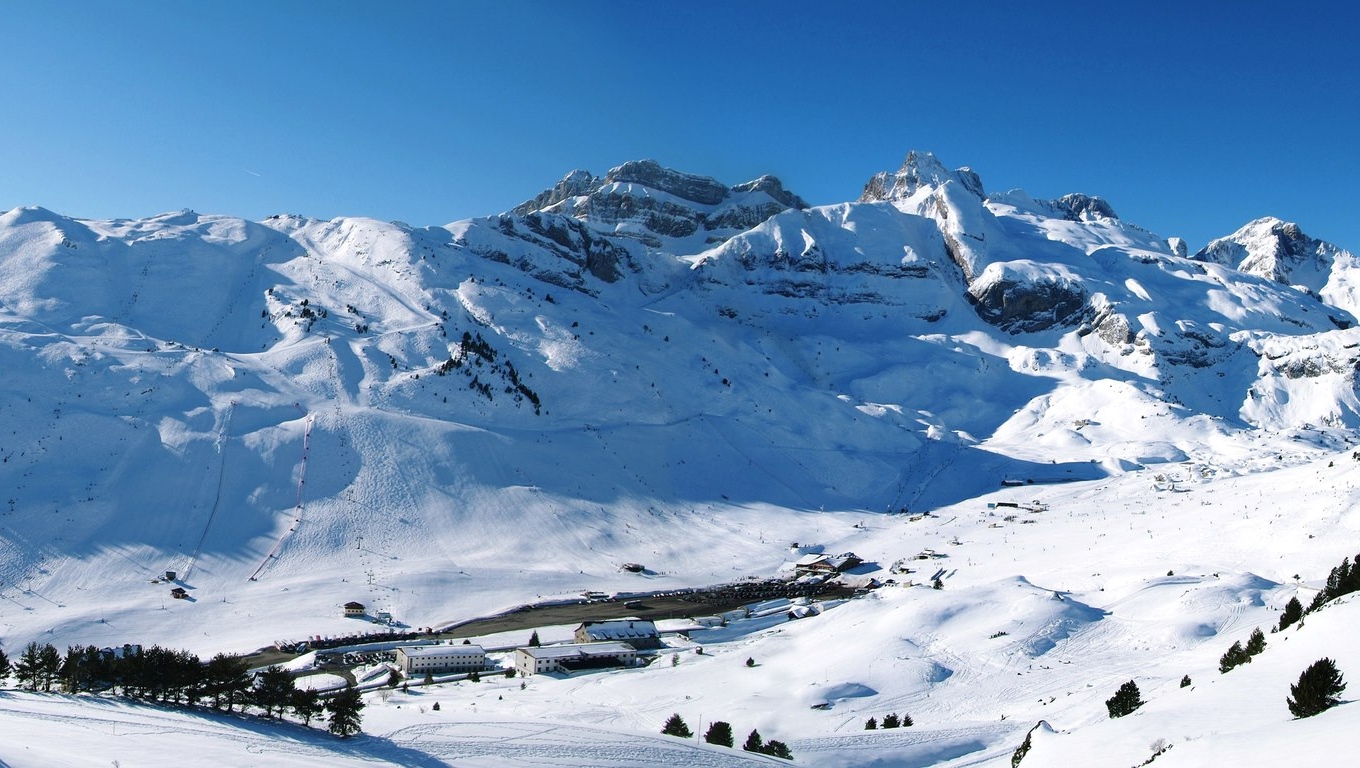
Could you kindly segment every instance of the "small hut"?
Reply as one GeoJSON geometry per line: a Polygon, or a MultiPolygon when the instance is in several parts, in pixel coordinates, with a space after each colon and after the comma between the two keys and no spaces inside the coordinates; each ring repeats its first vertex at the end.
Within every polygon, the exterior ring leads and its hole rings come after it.
{"type": "Polygon", "coordinates": [[[345,603],[344,608],[344,616],[349,617],[361,617],[365,615],[366,608],[364,604],[354,601],[345,603]]]}

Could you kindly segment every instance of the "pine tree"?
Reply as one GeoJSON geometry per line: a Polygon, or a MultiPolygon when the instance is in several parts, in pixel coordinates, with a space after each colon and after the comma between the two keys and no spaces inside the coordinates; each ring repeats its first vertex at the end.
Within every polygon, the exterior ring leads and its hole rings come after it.
{"type": "Polygon", "coordinates": [[[44,692],[50,692],[53,683],[59,679],[62,659],[58,649],[48,642],[41,649],[39,653],[39,676],[44,692]]]}
{"type": "Polygon", "coordinates": [[[745,664],[748,668],[750,667],[754,667],[756,663],[752,657],[747,657],[745,664]]]}
{"type": "Polygon", "coordinates": [[[661,732],[662,734],[675,736],[683,738],[690,738],[693,734],[683,719],[678,713],[674,713],[665,723],[661,732]]]}
{"type": "Polygon", "coordinates": [[[310,721],[322,713],[324,707],[316,690],[308,688],[299,689],[295,688],[290,697],[289,705],[295,715],[301,719],[306,726],[310,726],[310,721]]]}
{"type": "Polygon", "coordinates": [[[1259,627],[1253,630],[1245,647],[1244,651],[1248,657],[1253,657],[1263,652],[1266,646],[1266,640],[1264,635],[1259,627]]]}
{"type": "Polygon", "coordinates": [[[41,648],[35,641],[31,641],[25,648],[14,667],[14,673],[21,688],[33,691],[37,690],[41,676],[40,658],[41,648]]]}
{"type": "Polygon", "coordinates": [[[882,726],[885,729],[897,728],[900,727],[901,723],[899,716],[895,713],[891,713],[883,717],[882,726]]]}
{"type": "Polygon", "coordinates": [[[1347,688],[1343,678],[1331,658],[1323,658],[1308,667],[1300,676],[1297,683],[1290,688],[1291,695],[1287,700],[1288,709],[1297,718],[1310,717],[1321,713],[1339,703],[1339,694],[1347,688]]]}
{"type": "Polygon", "coordinates": [[[911,727],[915,724],[911,717],[907,714],[903,714],[901,718],[901,723],[902,727],[911,727]]]}
{"type": "Polygon", "coordinates": [[[236,703],[243,702],[250,687],[250,680],[247,675],[248,667],[244,660],[220,652],[210,659],[204,671],[205,693],[213,697],[213,707],[221,709],[224,705],[229,712],[236,703]]]}
{"type": "Polygon", "coordinates": [[[764,745],[762,738],[757,730],[753,729],[748,736],[743,745],[742,750],[750,752],[762,752],[764,745]]]}
{"type": "Polygon", "coordinates": [[[766,754],[783,759],[792,760],[793,756],[791,750],[784,742],[777,740],[771,740],[765,744],[763,752],[766,754]]]}
{"type": "Polygon", "coordinates": [[[864,726],[865,730],[874,730],[878,729],[878,723],[876,719],[872,716],[867,719],[864,726]]]}
{"type": "Polygon", "coordinates": [[[535,629],[532,633],[528,642],[528,646],[533,647],[541,647],[541,644],[538,633],[535,629]]]}
{"type": "Polygon", "coordinates": [[[266,717],[271,717],[276,710],[281,714],[284,708],[291,702],[296,689],[294,680],[291,674],[280,667],[269,667],[259,674],[251,693],[251,697],[254,703],[263,709],[266,717]]]}
{"type": "Polygon", "coordinates": [[[730,724],[723,721],[714,721],[705,733],[703,738],[706,743],[730,747],[734,747],[734,735],[730,724]]]}
{"type": "Polygon", "coordinates": [[[1302,606],[1296,595],[1289,600],[1280,616],[1278,628],[1281,631],[1296,623],[1302,618],[1303,612],[1302,606]]]}
{"type": "Polygon", "coordinates": [[[1191,679],[1189,675],[1184,675],[1179,683],[1181,688],[1189,687],[1192,683],[1191,679]]]}
{"type": "Polygon", "coordinates": [[[351,683],[347,683],[346,687],[325,705],[331,716],[328,727],[330,732],[343,738],[347,738],[360,731],[361,721],[361,711],[365,706],[359,692],[351,683]]]}
{"type": "Polygon", "coordinates": [[[1251,661],[1251,657],[1242,646],[1240,642],[1235,642],[1225,653],[1220,659],[1219,669],[1221,673],[1225,673],[1240,665],[1251,661]]]}
{"type": "Polygon", "coordinates": [[[1107,710],[1110,718],[1117,718],[1130,714],[1143,705],[1140,692],[1134,681],[1130,680],[1122,685],[1114,696],[1106,701],[1107,710]]]}
{"type": "Polygon", "coordinates": [[[0,681],[3,681],[9,674],[11,667],[10,661],[1,647],[0,650],[0,681]]]}

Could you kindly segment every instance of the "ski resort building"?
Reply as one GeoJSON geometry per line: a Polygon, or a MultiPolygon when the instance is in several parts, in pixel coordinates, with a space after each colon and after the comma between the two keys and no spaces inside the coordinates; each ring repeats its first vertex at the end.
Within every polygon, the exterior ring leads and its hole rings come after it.
{"type": "Polygon", "coordinates": [[[399,647],[396,651],[396,662],[404,675],[409,678],[426,674],[441,674],[480,671],[484,669],[486,662],[486,653],[483,647],[478,645],[465,644],[415,647],[399,647]]]}
{"type": "Polygon", "coordinates": [[[795,562],[795,574],[802,575],[824,574],[828,575],[840,573],[859,565],[864,561],[852,552],[848,552],[835,556],[823,554],[807,554],[795,562]]]}
{"type": "Polygon", "coordinates": [[[344,606],[344,616],[349,617],[360,617],[365,615],[365,604],[352,601],[346,603],[344,606]]]}
{"type": "Polygon", "coordinates": [[[516,650],[515,665],[518,672],[524,676],[552,672],[566,672],[589,669],[636,666],[638,653],[632,645],[622,642],[588,642],[556,645],[521,647],[516,650]]]}
{"type": "Polygon", "coordinates": [[[602,642],[621,642],[626,643],[636,650],[655,650],[661,647],[659,635],[654,622],[640,619],[619,619],[584,623],[575,630],[574,637],[578,644],[602,642]]]}

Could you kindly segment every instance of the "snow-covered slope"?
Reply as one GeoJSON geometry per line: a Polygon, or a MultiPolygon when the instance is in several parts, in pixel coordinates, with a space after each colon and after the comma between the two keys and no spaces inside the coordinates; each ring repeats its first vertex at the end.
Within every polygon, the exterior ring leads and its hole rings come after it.
{"type": "MultiPolygon", "coordinates": [[[[63,644],[184,644],[203,654],[353,628],[338,606],[358,598],[419,627],[589,589],[642,591],[776,574],[792,560],[788,542],[840,542],[885,566],[919,544],[916,528],[884,542],[864,534],[901,509],[959,519],[1000,486],[1075,482],[1063,503],[1100,506],[1098,519],[1073,514],[1048,544],[1017,524],[977,530],[989,568],[949,577],[949,603],[909,591],[840,607],[878,643],[907,642],[893,626],[933,627],[882,661],[882,676],[842,670],[836,690],[877,707],[970,695],[984,674],[1100,634],[1113,599],[1155,587],[1140,572],[1116,590],[1087,576],[1101,535],[1148,531],[1147,559],[1177,540],[1176,573],[1189,563],[1224,580],[1198,582],[1167,647],[1193,658],[1226,600],[1277,600],[1284,577],[1261,574],[1280,540],[1242,532],[1242,552],[1220,567],[1193,552],[1230,519],[1168,500],[1137,510],[1148,487],[1214,479],[1238,502],[1280,493],[1256,476],[1347,455],[1360,414],[1351,255],[1278,222],[1256,222],[1195,256],[1116,216],[1112,204],[1087,194],[1038,201],[1020,191],[987,195],[979,175],[913,152],[898,172],[873,176],[859,201],[811,208],[770,176],[734,186],[640,161],[595,176],[579,171],[509,213],[425,228],[358,218],[273,217],[261,223],[188,211],[137,221],[86,221],[31,207],[0,214],[0,503],[0,644],[8,650],[44,636],[63,644]],[[1008,610],[1016,627],[1001,656],[979,646],[968,676],[941,673],[978,628],[1008,610]],[[1140,513],[1189,517],[1197,539],[1129,517],[1140,513]],[[152,578],[174,569],[192,598],[173,602],[152,578]],[[622,562],[646,563],[645,576],[619,571],[622,562]]],[[[1009,702],[1007,724],[942,735],[936,759],[1011,742],[1029,687],[990,688],[989,701],[1009,702]]],[[[818,694],[791,698],[829,762],[854,719],[805,714],[818,694]]],[[[760,697],[770,678],[753,688],[728,687],[714,706],[741,708],[753,719],[795,716],[760,697]]],[[[818,644],[841,643],[839,620],[785,633],[822,633],[767,669],[788,672],[818,644]]],[[[1301,545],[1297,572],[1313,579],[1341,557],[1329,541],[1301,545]]],[[[650,731],[676,702],[658,698],[624,724],[591,715],[576,719],[650,731]]],[[[998,714],[943,703],[936,720],[991,721],[998,714]]],[[[900,735],[858,735],[849,749],[882,754],[900,735]]],[[[1124,659],[1143,631],[1125,628],[1110,657],[1124,659]]]]}

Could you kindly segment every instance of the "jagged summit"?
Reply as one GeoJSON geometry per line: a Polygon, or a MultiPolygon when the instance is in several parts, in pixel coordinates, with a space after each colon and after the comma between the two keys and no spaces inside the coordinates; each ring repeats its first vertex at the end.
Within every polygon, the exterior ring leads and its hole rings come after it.
{"type": "Polygon", "coordinates": [[[1308,236],[1297,224],[1272,217],[1263,217],[1250,222],[1227,237],[1215,239],[1192,257],[1198,261],[1219,264],[1303,290],[1355,315],[1360,315],[1360,286],[1354,278],[1356,259],[1353,254],[1330,243],[1308,236]]]}
{"type": "Polygon", "coordinates": [[[559,214],[576,219],[602,231],[634,238],[653,248],[666,248],[689,254],[754,226],[782,210],[808,208],[803,199],[784,188],[781,180],[769,175],[730,187],[711,177],[677,171],[648,159],[625,162],[598,178],[583,170],[573,171],[553,186],[505,214],[524,217],[534,213],[559,214]]]}
{"type": "Polygon", "coordinates": [[[980,176],[967,167],[962,167],[953,171],[947,170],[933,153],[911,150],[907,155],[900,169],[894,174],[883,172],[876,173],[866,184],[860,197],[859,202],[875,202],[903,200],[914,195],[923,187],[939,187],[949,182],[956,182],[979,198],[986,197],[980,176]]]}
{"type": "Polygon", "coordinates": [[[1087,221],[1098,218],[1113,219],[1119,218],[1108,202],[1101,198],[1080,193],[1067,194],[1055,200],[1051,201],[1051,205],[1069,221],[1087,221]]]}

